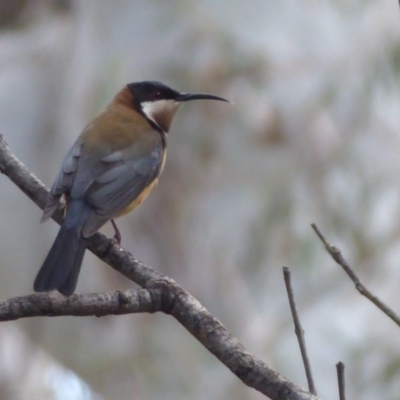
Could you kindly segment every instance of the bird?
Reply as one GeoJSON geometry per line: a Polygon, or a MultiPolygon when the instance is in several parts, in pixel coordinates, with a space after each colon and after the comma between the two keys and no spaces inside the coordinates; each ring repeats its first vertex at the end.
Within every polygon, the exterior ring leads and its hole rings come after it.
{"type": "Polygon", "coordinates": [[[109,105],[85,127],[65,157],[60,170],[50,190],[41,221],[48,221],[65,198],[64,218],[55,240],[34,281],[34,292],[45,292],[56,290],[65,296],[71,296],[75,291],[88,239],[110,220],[115,230],[114,241],[120,244],[121,236],[114,219],[132,211],[143,202],[157,183],[166,162],[168,134],[173,119],[181,104],[194,100],[213,100],[230,102],[224,98],[209,94],[198,94],[182,93],[158,81],[142,81],[126,84],[116,95],[109,105]]]}

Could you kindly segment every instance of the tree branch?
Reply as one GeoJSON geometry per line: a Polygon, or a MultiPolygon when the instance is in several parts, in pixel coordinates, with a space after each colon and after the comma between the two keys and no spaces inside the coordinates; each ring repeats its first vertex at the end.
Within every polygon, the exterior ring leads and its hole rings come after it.
{"type": "Polygon", "coordinates": [[[336,364],[336,367],[338,380],[339,400],[346,400],[345,385],[345,377],[344,370],[345,372],[345,367],[344,363],[340,362],[336,364]]]}
{"type": "MultiPolygon", "coordinates": [[[[273,370],[265,363],[249,353],[239,341],[191,295],[178,285],[175,281],[137,260],[129,253],[98,232],[88,240],[88,248],[103,261],[142,287],[137,291],[119,291],[107,294],[76,294],[67,299],[54,294],[38,294],[6,300],[0,302],[0,320],[8,320],[31,316],[84,315],[107,315],[107,310],[112,314],[120,314],[132,312],[151,312],[160,311],[171,315],[241,380],[248,386],[257,390],[273,400],[319,400],[315,396],[295,385],[273,370]]],[[[6,175],[36,204],[43,210],[47,197],[47,191],[44,185],[13,155],[0,134],[0,172],[6,175]]],[[[55,213],[54,220],[60,223],[62,218],[61,208],[55,213]]]]}
{"type": "Polygon", "coordinates": [[[329,244],[325,237],[319,229],[316,224],[312,223],[311,226],[323,244],[327,252],[329,253],[336,263],[340,265],[352,281],[359,292],[361,294],[370,300],[374,304],[399,326],[400,326],[400,318],[395,312],[376,296],[369,291],[354,272],[344,258],[340,250],[336,247],[329,244]]]}
{"type": "Polygon", "coordinates": [[[298,339],[300,349],[303,362],[305,369],[309,390],[311,394],[317,395],[316,387],[314,381],[311,368],[311,364],[308,357],[307,349],[305,339],[304,330],[302,327],[299,316],[297,312],[291,280],[291,276],[290,269],[284,266],[283,269],[284,279],[288,296],[290,307],[295,328],[295,333],[298,339]]]}
{"type": "Polygon", "coordinates": [[[117,291],[106,293],[75,294],[67,298],[57,293],[47,294],[35,294],[26,296],[22,296],[0,301],[0,321],[6,321],[29,317],[44,316],[95,316],[116,315],[146,312],[152,313],[160,310],[160,306],[161,302],[157,292],[144,289],[135,290],[117,291]]]}

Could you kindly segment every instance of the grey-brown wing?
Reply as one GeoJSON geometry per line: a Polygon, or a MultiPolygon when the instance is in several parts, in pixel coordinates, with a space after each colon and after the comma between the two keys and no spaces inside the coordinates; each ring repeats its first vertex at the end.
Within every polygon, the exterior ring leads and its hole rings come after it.
{"type": "Polygon", "coordinates": [[[85,201],[94,211],[87,220],[83,228],[84,237],[88,237],[95,233],[105,222],[114,217],[123,210],[141,194],[143,190],[155,180],[159,174],[162,166],[163,150],[161,143],[150,154],[144,155],[140,158],[133,157],[129,158],[124,157],[124,154],[112,154],[102,161],[111,164],[109,168],[99,175],[87,189],[84,197],[85,201]]]}
{"type": "Polygon", "coordinates": [[[51,188],[47,201],[43,214],[41,221],[44,222],[52,216],[56,209],[63,194],[71,189],[78,164],[78,161],[81,155],[81,147],[79,141],[75,142],[75,143],[67,154],[64,160],[61,168],[51,188]]]}

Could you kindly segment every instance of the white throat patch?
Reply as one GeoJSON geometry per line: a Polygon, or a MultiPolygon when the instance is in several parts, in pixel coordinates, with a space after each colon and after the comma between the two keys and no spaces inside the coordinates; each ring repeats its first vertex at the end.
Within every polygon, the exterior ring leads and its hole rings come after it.
{"type": "Polygon", "coordinates": [[[161,128],[163,128],[160,119],[168,119],[170,122],[181,104],[181,103],[177,102],[172,99],[160,99],[162,100],[150,101],[141,103],[142,110],[146,117],[157,125],[161,128]]]}

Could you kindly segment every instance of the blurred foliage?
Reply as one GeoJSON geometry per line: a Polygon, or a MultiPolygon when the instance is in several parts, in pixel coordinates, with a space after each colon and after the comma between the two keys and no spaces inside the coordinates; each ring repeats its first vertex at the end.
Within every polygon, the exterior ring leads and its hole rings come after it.
{"type": "Polygon", "coordinates": [[[25,9],[27,4],[27,0],[20,0],[12,1],[2,0],[0,3],[0,28],[4,29],[5,28],[9,28],[17,25],[21,19],[21,15],[25,9]]]}
{"type": "MultiPolygon", "coordinates": [[[[290,266],[298,306],[306,333],[320,398],[331,398],[336,389],[334,366],[340,359],[346,364],[348,398],[399,398],[398,328],[357,294],[345,275],[324,252],[309,225],[315,221],[333,244],[338,245],[363,281],[388,304],[397,305],[399,274],[399,230],[400,204],[398,171],[400,167],[399,58],[400,24],[398,3],[390,0],[324,1],[262,0],[143,2],[93,0],[41,1],[0,1],[0,130],[16,154],[49,186],[65,153],[87,122],[97,114],[126,82],[155,78],[183,91],[211,92],[232,99],[233,106],[199,103],[182,108],[171,129],[167,165],[157,188],[139,210],[120,221],[124,246],[137,257],[180,282],[232,331],[244,345],[298,385],[306,384],[284,289],[281,266],[290,266]]],[[[33,370],[42,372],[31,381],[50,398],[65,399],[53,390],[64,387],[72,375],[48,373],[60,363],[74,371],[94,389],[74,391],[74,399],[105,398],[220,399],[262,399],[261,395],[248,389],[168,316],[136,315],[131,317],[38,319],[7,324],[31,342],[23,356],[32,361],[26,368],[3,361],[0,383],[1,399],[25,398],[10,376],[29,377],[33,370]],[[37,347],[47,350],[48,355],[38,369],[37,347]]],[[[40,211],[3,177],[1,184],[0,210],[1,294],[3,298],[30,293],[32,282],[58,228],[52,222],[39,226],[40,211]]],[[[131,283],[87,254],[78,290],[84,292],[131,287],[131,283]]],[[[2,327],[0,345],[12,334],[2,327]]]]}

